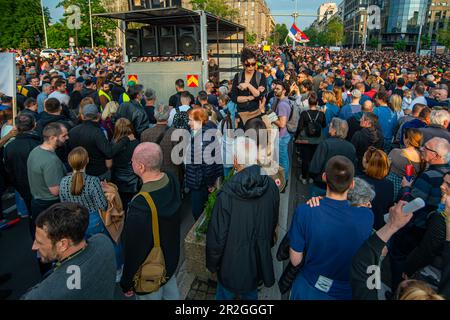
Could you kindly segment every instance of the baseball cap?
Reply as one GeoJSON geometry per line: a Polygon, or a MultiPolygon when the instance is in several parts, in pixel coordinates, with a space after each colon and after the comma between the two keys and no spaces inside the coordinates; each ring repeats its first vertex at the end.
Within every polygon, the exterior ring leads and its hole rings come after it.
{"type": "Polygon", "coordinates": [[[93,115],[97,115],[99,112],[99,110],[97,106],[93,104],[89,104],[89,105],[84,106],[83,110],[83,114],[84,116],[93,115]]]}

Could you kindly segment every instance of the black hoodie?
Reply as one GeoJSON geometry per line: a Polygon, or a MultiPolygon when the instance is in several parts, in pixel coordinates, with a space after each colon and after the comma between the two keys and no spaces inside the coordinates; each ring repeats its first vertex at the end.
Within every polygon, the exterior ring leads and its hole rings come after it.
{"type": "Polygon", "coordinates": [[[384,138],[382,133],[380,129],[371,127],[372,128],[364,128],[354,134],[350,142],[355,146],[357,159],[358,159],[358,168],[360,172],[363,170],[362,163],[363,156],[370,146],[374,146],[378,149],[383,149],[384,142],[384,138]]]}
{"type": "MultiPolygon", "coordinates": [[[[164,254],[166,269],[166,275],[169,279],[175,272],[178,264],[180,251],[180,209],[181,204],[180,187],[177,179],[171,173],[167,173],[166,176],[159,181],[148,183],[143,185],[141,191],[150,193],[158,212],[159,231],[161,247],[164,254]]],[[[136,195],[130,203],[126,217],[122,238],[124,257],[124,266],[122,278],[120,283],[124,293],[133,289],[133,279],[138,270],[147,257],[153,247],[153,239],[151,211],[145,199],[142,195],[136,195]]]]}
{"type": "Polygon", "coordinates": [[[223,187],[216,200],[208,230],[206,246],[206,266],[212,273],[217,272],[219,282],[227,289],[235,293],[244,293],[256,290],[261,280],[267,288],[275,283],[271,249],[274,237],[274,232],[278,222],[279,206],[279,192],[275,183],[269,176],[261,174],[261,168],[255,165],[245,169],[233,176],[223,187]]]}

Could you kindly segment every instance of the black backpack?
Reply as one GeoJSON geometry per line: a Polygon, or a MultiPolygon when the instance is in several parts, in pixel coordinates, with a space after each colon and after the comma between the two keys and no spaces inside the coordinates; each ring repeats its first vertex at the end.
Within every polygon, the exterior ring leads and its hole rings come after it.
{"type": "Polygon", "coordinates": [[[189,121],[188,111],[180,111],[179,107],[177,107],[175,108],[176,114],[174,115],[173,122],[173,127],[177,129],[181,129],[190,130],[189,121]]]}
{"type": "Polygon", "coordinates": [[[316,138],[321,136],[322,128],[320,124],[317,121],[320,114],[318,111],[314,120],[313,121],[310,114],[307,110],[306,112],[310,120],[307,125],[305,130],[306,136],[312,138],[316,138]]]}

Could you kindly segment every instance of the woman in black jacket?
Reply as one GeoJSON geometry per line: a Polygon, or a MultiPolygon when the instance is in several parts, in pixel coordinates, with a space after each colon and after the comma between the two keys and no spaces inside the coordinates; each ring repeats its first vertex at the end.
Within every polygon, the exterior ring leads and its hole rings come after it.
{"type": "Polygon", "coordinates": [[[315,152],[318,146],[323,139],[323,130],[326,126],[326,118],[323,110],[318,110],[318,103],[317,96],[313,91],[309,97],[308,101],[309,105],[309,110],[304,111],[301,113],[295,136],[296,138],[295,143],[299,144],[300,156],[302,161],[301,168],[301,177],[299,177],[303,184],[312,183],[313,181],[309,176],[309,168],[315,152]]]}
{"type": "Polygon", "coordinates": [[[359,177],[363,179],[371,185],[372,185],[376,193],[376,195],[372,205],[372,210],[374,214],[374,229],[377,230],[384,225],[384,215],[394,203],[394,186],[392,181],[388,180],[387,177],[390,165],[389,160],[385,152],[377,149],[371,146],[365,153],[362,161],[364,170],[364,174],[359,177]]]}
{"type": "Polygon", "coordinates": [[[136,193],[140,190],[141,182],[138,176],[134,173],[131,162],[132,155],[139,142],[134,136],[131,122],[125,118],[119,118],[115,124],[113,142],[117,143],[124,137],[130,137],[130,142],[124,151],[116,154],[113,159],[112,174],[112,182],[117,185],[122,202],[124,211],[127,212],[128,204],[136,193]]]}
{"type": "Polygon", "coordinates": [[[378,123],[378,118],[375,114],[371,113],[364,113],[360,121],[360,125],[362,129],[356,132],[351,139],[351,143],[355,146],[357,159],[358,159],[358,165],[357,169],[359,172],[363,172],[362,160],[365,153],[371,145],[378,149],[383,149],[384,143],[384,138],[380,127],[378,123]]]}
{"type": "MultiPolygon", "coordinates": [[[[217,179],[223,176],[223,165],[216,163],[214,159],[207,159],[210,157],[221,159],[220,155],[216,156],[210,152],[208,153],[206,149],[211,143],[216,143],[215,134],[209,135],[212,139],[204,136],[208,130],[216,131],[217,127],[210,121],[206,109],[202,108],[194,108],[189,113],[189,123],[191,130],[191,142],[190,147],[187,152],[185,161],[186,167],[186,185],[191,191],[192,211],[195,221],[199,218],[202,213],[210,191],[215,185],[217,179]],[[214,163],[208,162],[212,160],[214,163]]],[[[220,151],[220,146],[214,149],[220,151]]]]}

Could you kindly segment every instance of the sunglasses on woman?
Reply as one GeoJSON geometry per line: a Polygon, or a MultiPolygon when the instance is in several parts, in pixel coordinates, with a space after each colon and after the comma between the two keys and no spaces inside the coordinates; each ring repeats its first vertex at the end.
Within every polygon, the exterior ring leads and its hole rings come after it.
{"type": "Polygon", "coordinates": [[[247,67],[254,66],[252,67],[256,66],[256,62],[252,63],[245,63],[245,66],[247,67]]]}

